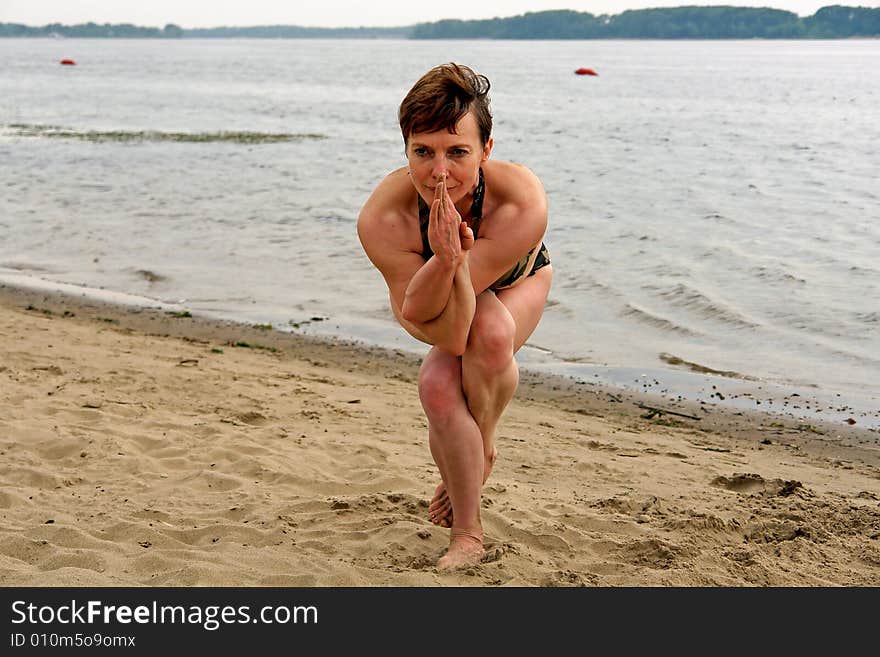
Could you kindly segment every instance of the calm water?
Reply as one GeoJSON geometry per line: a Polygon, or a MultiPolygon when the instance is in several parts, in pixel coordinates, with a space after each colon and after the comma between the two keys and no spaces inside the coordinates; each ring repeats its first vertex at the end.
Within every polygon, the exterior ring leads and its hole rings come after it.
{"type": "Polygon", "coordinates": [[[305,332],[333,333],[406,349],[423,349],[393,324],[382,279],[363,255],[354,230],[358,210],[381,176],[405,163],[395,110],[411,83],[434,64],[452,60],[467,63],[490,77],[496,125],[494,157],[521,161],[544,180],[552,208],[547,240],[557,274],[545,318],[521,357],[529,366],[627,385],[699,392],[714,385],[729,392],[744,385],[783,392],[803,389],[866,427],[880,424],[880,41],[784,42],[545,42],[0,40],[0,278],[73,284],[181,304],[190,310],[305,332]],[[674,358],[741,377],[698,376],[674,358]],[[573,75],[580,65],[597,69],[598,78],[573,75]],[[274,134],[291,135],[282,142],[263,141],[274,134]],[[78,66],[59,66],[61,58],[74,58],[78,66]]]}

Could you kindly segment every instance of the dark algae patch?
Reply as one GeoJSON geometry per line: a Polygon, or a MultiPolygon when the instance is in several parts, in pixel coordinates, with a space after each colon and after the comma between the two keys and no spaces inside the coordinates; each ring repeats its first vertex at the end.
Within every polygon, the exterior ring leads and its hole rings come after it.
{"type": "Polygon", "coordinates": [[[310,139],[326,139],[325,135],[313,133],[268,133],[244,131],[197,132],[171,132],[144,130],[82,131],[56,126],[33,124],[10,124],[14,135],[25,137],[39,137],[59,139],[76,139],[98,143],[109,142],[190,142],[194,143],[215,142],[224,142],[244,144],[256,144],[300,141],[310,139]]]}

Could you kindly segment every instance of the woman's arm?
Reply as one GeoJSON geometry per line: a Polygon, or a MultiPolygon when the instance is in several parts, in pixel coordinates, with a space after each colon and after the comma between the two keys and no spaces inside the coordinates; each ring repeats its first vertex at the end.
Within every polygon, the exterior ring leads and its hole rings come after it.
{"type": "Polygon", "coordinates": [[[465,257],[455,271],[444,308],[437,317],[424,322],[409,320],[404,316],[393,290],[395,286],[389,282],[390,298],[394,314],[401,326],[417,339],[437,347],[454,355],[461,355],[465,351],[476,305],[476,297],[474,293],[467,257],[465,257]]]}
{"type": "Polygon", "coordinates": [[[491,221],[484,221],[478,240],[468,255],[475,294],[480,294],[514,266],[531,249],[539,247],[546,231],[548,222],[548,211],[546,193],[539,178],[524,166],[505,162],[494,162],[490,180],[487,174],[487,187],[491,181],[497,202],[491,211],[491,221]]]}
{"type": "Polygon", "coordinates": [[[434,255],[426,262],[420,254],[396,246],[396,223],[379,203],[366,203],[358,222],[358,233],[367,255],[382,274],[389,288],[392,310],[403,327],[416,338],[457,355],[464,353],[475,307],[475,300],[468,262],[468,252],[474,243],[472,231],[461,220],[448,197],[444,184],[440,184],[432,205],[429,226],[429,237],[434,255]]]}
{"type": "Polygon", "coordinates": [[[409,321],[426,322],[437,318],[447,306],[454,276],[474,242],[472,231],[463,223],[448,194],[445,182],[445,176],[441,176],[435,190],[435,197],[431,205],[428,226],[428,238],[433,254],[427,262],[412,278],[407,286],[404,300],[401,309],[403,317],[409,321]]]}

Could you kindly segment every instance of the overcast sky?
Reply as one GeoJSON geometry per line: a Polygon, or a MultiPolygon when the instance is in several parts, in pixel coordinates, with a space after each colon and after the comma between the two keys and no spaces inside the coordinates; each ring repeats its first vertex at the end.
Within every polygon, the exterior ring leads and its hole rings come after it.
{"type": "Polygon", "coordinates": [[[856,6],[877,6],[877,2],[866,2],[839,0],[814,1],[806,0],[683,0],[679,2],[659,0],[624,0],[616,2],[604,0],[442,0],[435,2],[397,0],[365,2],[361,0],[320,0],[316,2],[302,2],[271,0],[0,0],[0,22],[12,22],[38,26],[54,22],[72,24],[91,21],[99,23],[131,23],[142,26],[160,27],[172,22],[183,27],[245,26],[275,24],[332,27],[383,26],[401,26],[447,18],[474,19],[511,16],[533,11],[568,9],[596,14],[618,14],[625,10],[661,6],[708,5],[768,6],[792,11],[802,16],[812,15],[819,7],[837,4],[856,6]]]}

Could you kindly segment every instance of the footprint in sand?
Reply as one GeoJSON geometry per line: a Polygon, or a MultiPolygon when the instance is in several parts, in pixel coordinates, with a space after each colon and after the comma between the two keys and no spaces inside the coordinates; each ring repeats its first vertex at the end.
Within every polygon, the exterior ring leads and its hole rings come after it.
{"type": "Polygon", "coordinates": [[[747,473],[745,474],[735,474],[730,477],[720,476],[710,481],[711,485],[740,493],[767,493],[771,495],[786,496],[792,494],[797,488],[802,488],[802,484],[797,481],[784,481],[780,479],[766,480],[759,474],[747,473]]]}

